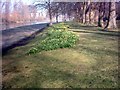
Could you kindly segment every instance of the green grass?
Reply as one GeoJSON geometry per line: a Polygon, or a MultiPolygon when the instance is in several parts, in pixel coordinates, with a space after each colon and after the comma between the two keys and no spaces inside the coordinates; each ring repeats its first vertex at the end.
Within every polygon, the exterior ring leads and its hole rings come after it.
{"type": "Polygon", "coordinates": [[[69,30],[71,30],[79,34],[80,41],[72,48],[67,48],[59,49],[48,51],[43,51],[39,53],[32,55],[27,55],[25,54],[28,50],[45,37],[45,36],[44,32],[36,36],[36,38],[32,40],[29,44],[25,45],[26,46],[17,47],[11,50],[5,55],[3,57],[3,81],[4,87],[10,88],[19,88],[17,87],[24,88],[117,88],[118,86],[118,53],[119,55],[118,48],[118,32],[112,32],[104,31],[97,27],[96,28],[95,26],[93,31],[93,27],[84,26],[80,24],[74,23],[66,23],[70,25],[69,30]]]}

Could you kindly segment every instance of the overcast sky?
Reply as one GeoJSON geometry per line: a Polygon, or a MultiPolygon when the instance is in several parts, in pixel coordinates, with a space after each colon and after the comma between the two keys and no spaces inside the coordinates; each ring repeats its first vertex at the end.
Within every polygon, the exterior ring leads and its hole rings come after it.
{"type": "Polygon", "coordinates": [[[36,1],[34,0],[21,0],[25,3],[27,4],[31,4],[36,1]]]}

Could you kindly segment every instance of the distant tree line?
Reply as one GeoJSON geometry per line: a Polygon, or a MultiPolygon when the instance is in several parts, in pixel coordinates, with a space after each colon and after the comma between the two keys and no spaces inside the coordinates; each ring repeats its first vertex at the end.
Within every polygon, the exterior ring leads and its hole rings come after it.
{"type": "Polygon", "coordinates": [[[6,24],[6,26],[11,23],[26,23],[30,22],[39,21],[43,19],[42,16],[42,14],[41,13],[37,13],[37,8],[33,5],[28,5],[24,4],[22,0],[17,1],[13,2],[10,1],[12,0],[1,0],[0,3],[0,20],[1,20],[0,24],[3,23],[1,24],[6,24]]]}

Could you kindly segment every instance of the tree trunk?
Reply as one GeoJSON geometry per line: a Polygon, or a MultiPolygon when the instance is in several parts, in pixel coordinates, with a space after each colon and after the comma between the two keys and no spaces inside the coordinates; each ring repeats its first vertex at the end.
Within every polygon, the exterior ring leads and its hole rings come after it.
{"type": "Polygon", "coordinates": [[[10,20],[9,22],[10,18],[9,20],[9,14],[10,10],[9,12],[10,6],[10,0],[6,0],[5,11],[5,25],[7,30],[9,28],[9,24],[10,20]]]}
{"type": "Polygon", "coordinates": [[[76,21],[79,22],[79,11],[78,13],[79,10],[77,6],[76,13],[76,21]]]}
{"type": "MultiPolygon", "coordinates": [[[[87,20],[89,20],[89,19],[87,16],[88,12],[90,12],[91,4],[90,0],[87,1],[89,2],[84,2],[84,6],[83,10],[84,8],[83,13],[83,23],[85,24],[87,20]],[[88,19],[87,19],[87,18],[88,18],[88,19]]],[[[89,13],[89,15],[90,15],[90,14],[89,13]]],[[[88,21],[88,22],[89,22],[90,21],[88,21]]]]}
{"type": "Polygon", "coordinates": [[[49,0],[48,5],[49,13],[50,25],[51,27],[52,23],[52,14],[51,9],[50,0],[49,0]]]}
{"type": "Polygon", "coordinates": [[[86,13],[85,15],[86,7],[86,2],[83,2],[83,22],[85,25],[86,21],[86,13]]]}
{"type": "Polygon", "coordinates": [[[98,22],[98,26],[101,27],[102,27],[101,22],[101,1],[99,4],[99,11],[98,22]]]}
{"type": "Polygon", "coordinates": [[[85,14],[86,12],[86,19],[87,17],[88,24],[91,24],[91,0],[88,0],[86,10],[85,14]]]}
{"type": "Polygon", "coordinates": [[[90,6],[89,13],[89,24],[91,24],[91,8],[90,6]]]}
{"type": "Polygon", "coordinates": [[[110,14],[111,16],[110,12],[111,14],[111,2],[109,2],[109,7],[108,18],[106,26],[103,28],[106,29],[108,27],[110,19],[110,14]]]}
{"type": "Polygon", "coordinates": [[[58,12],[56,15],[56,23],[58,23],[58,12]]]}
{"type": "Polygon", "coordinates": [[[115,2],[110,2],[109,5],[109,12],[107,25],[104,27],[104,29],[109,28],[113,29],[117,28],[116,19],[116,11],[115,2]]]}
{"type": "Polygon", "coordinates": [[[111,5],[111,10],[109,23],[108,28],[112,28],[113,29],[117,28],[116,19],[116,7],[115,2],[112,2],[111,5]]]}

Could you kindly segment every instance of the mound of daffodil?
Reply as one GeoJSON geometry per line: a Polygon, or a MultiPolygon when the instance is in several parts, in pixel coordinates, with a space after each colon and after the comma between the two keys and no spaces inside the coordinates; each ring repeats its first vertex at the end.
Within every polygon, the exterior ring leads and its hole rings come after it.
{"type": "Polygon", "coordinates": [[[36,47],[33,47],[27,52],[30,56],[30,54],[34,54],[38,52],[40,52],[44,50],[46,51],[51,50],[57,49],[60,48],[65,48],[74,46],[76,42],[77,42],[79,38],[78,39],[78,35],[77,35],[71,31],[68,31],[68,27],[70,26],[63,24],[65,23],[59,23],[61,24],[56,24],[51,27],[49,27],[46,34],[47,34],[45,39],[44,39],[41,41],[36,45],[34,46],[36,47]]]}

